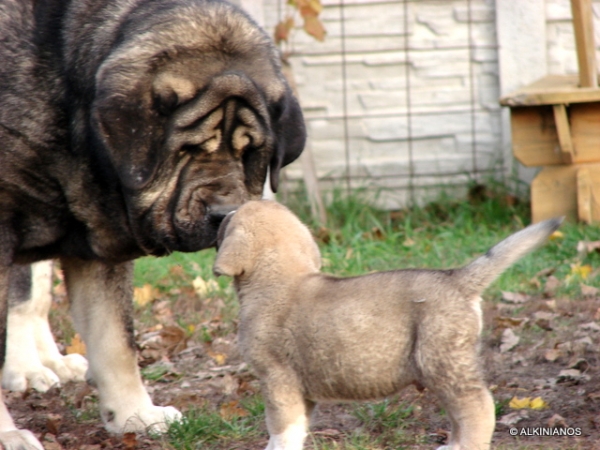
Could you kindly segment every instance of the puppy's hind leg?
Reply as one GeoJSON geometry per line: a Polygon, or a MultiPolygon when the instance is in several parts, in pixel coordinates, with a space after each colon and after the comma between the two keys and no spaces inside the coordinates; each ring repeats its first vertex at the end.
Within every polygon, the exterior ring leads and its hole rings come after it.
{"type": "Polygon", "coordinates": [[[452,424],[451,440],[449,446],[444,446],[439,449],[450,450],[488,450],[491,445],[491,440],[495,425],[495,408],[492,396],[488,390],[483,386],[478,389],[461,392],[457,395],[443,402],[451,418],[452,424]]]}
{"type": "Polygon", "coordinates": [[[270,437],[269,442],[265,450],[302,450],[310,422],[310,417],[315,406],[313,402],[305,399],[299,391],[293,388],[287,383],[279,381],[290,378],[282,376],[275,381],[273,377],[269,377],[269,385],[263,384],[262,392],[266,402],[266,420],[270,437]]]}

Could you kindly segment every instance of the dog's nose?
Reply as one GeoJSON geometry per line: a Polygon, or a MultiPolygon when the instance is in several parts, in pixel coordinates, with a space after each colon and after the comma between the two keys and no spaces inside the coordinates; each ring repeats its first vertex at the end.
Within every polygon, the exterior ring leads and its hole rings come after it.
{"type": "Polygon", "coordinates": [[[217,227],[220,225],[223,220],[229,213],[233,212],[238,209],[240,205],[216,205],[211,207],[208,213],[208,219],[211,224],[217,227]]]}

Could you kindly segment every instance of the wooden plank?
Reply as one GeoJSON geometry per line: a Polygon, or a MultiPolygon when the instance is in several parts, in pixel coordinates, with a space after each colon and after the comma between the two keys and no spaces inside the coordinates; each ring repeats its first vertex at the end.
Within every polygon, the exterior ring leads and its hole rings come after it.
{"type": "Polygon", "coordinates": [[[568,104],[588,102],[600,102],[600,89],[596,87],[580,87],[578,76],[568,75],[549,75],[531,84],[509,94],[500,99],[500,104],[504,106],[523,106],[563,104],[568,104]]]}
{"type": "Polygon", "coordinates": [[[582,104],[572,105],[569,109],[569,113],[571,128],[571,133],[574,150],[574,160],[577,162],[589,162],[600,161],[600,103],[590,103],[588,104],[582,104]]]}
{"type": "Polygon", "coordinates": [[[578,219],[588,224],[592,223],[592,196],[591,192],[592,188],[592,184],[589,171],[586,167],[578,169],[576,174],[577,190],[577,203],[578,219]]]}
{"type": "Polygon", "coordinates": [[[564,215],[571,220],[576,220],[578,212],[576,177],[578,165],[564,165],[562,166],[545,167],[533,180],[531,186],[531,198],[532,222],[536,223],[550,218],[564,215]]]}
{"type": "Polygon", "coordinates": [[[595,49],[593,23],[593,13],[591,0],[571,0],[571,7],[572,11],[579,70],[580,87],[598,88],[598,79],[596,69],[595,49]]]}
{"type": "Polygon", "coordinates": [[[553,166],[543,168],[534,179],[531,184],[532,222],[537,222],[554,217],[564,215],[573,220],[580,218],[595,223],[600,223],[600,164],[580,164],[553,166]]]}
{"type": "Polygon", "coordinates": [[[578,219],[586,223],[600,223],[600,165],[591,165],[578,168],[577,174],[577,190],[578,212],[578,219]]]}
{"type": "MultiPolygon", "coordinates": [[[[523,165],[532,167],[561,164],[565,163],[561,150],[561,144],[554,117],[553,107],[552,106],[519,107],[511,108],[511,126],[513,154],[523,165]]],[[[586,162],[600,162],[600,103],[573,104],[569,107],[568,114],[571,142],[573,149],[573,162],[581,163],[586,162]]]]}
{"type": "Polygon", "coordinates": [[[554,123],[553,110],[551,106],[540,106],[538,107],[517,107],[511,109],[511,129],[513,154],[523,165],[531,167],[560,164],[563,162],[556,127],[554,123]]]}
{"type": "Polygon", "coordinates": [[[573,163],[574,159],[574,150],[571,136],[571,132],[566,108],[564,104],[559,104],[557,105],[553,105],[554,119],[559,141],[560,149],[562,156],[562,161],[567,164],[573,163]]]}

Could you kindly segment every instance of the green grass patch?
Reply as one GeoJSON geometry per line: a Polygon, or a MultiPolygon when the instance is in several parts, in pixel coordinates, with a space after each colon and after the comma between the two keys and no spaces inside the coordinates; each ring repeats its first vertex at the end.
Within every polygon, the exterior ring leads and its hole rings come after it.
{"type": "Polygon", "coordinates": [[[224,449],[244,448],[244,443],[250,442],[259,436],[262,428],[264,433],[264,405],[259,397],[252,397],[241,402],[239,410],[244,411],[244,415],[234,416],[225,418],[220,412],[207,406],[187,411],[181,421],[171,424],[166,436],[170,446],[174,449],[179,450],[224,449]]]}

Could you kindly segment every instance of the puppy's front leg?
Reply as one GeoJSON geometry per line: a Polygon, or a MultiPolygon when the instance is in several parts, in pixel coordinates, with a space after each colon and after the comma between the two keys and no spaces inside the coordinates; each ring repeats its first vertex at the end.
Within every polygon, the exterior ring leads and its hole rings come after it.
{"type": "Polygon", "coordinates": [[[265,450],[302,450],[304,441],[306,437],[311,415],[315,405],[311,401],[304,399],[303,395],[296,387],[296,383],[291,384],[286,382],[296,377],[282,375],[277,377],[271,376],[263,385],[261,390],[265,399],[267,428],[270,436],[269,442],[265,450]]]}
{"type": "Polygon", "coordinates": [[[145,430],[164,431],[168,421],[177,420],[181,415],[175,408],[154,406],[141,380],[137,363],[135,342],[133,335],[132,300],[132,285],[133,263],[109,264],[98,261],[86,261],[74,258],[63,258],[61,262],[65,277],[75,328],[81,335],[86,344],[89,363],[89,375],[99,391],[101,417],[108,431],[119,434],[124,432],[145,430]]]}

